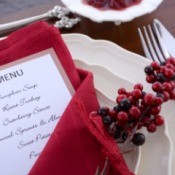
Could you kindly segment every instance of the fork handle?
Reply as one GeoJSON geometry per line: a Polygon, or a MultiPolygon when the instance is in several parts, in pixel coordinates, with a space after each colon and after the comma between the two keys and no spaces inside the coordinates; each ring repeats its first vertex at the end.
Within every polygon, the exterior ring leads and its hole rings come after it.
{"type": "Polygon", "coordinates": [[[18,27],[20,27],[36,21],[45,19],[49,18],[49,14],[47,13],[45,13],[43,14],[31,17],[16,21],[4,24],[0,24],[0,31],[4,31],[18,27]]]}

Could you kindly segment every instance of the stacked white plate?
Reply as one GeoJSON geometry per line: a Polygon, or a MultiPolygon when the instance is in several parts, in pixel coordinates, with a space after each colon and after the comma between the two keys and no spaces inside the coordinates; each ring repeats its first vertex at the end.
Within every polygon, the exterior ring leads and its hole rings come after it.
{"type": "MultiPolygon", "coordinates": [[[[94,75],[94,81],[97,94],[100,104],[113,105],[115,100],[117,89],[124,86],[128,90],[132,90],[133,84],[138,83],[143,83],[145,92],[151,92],[151,88],[145,80],[144,67],[150,64],[150,61],[140,56],[130,52],[111,42],[102,40],[94,40],[84,35],[76,34],[65,34],[63,36],[64,40],[68,47],[74,59],[75,63],[78,67],[86,69],[91,71],[94,75]]],[[[175,172],[175,167],[171,165],[175,160],[175,151],[172,149],[175,145],[175,134],[173,131],[175,127],[175,107],[174,109],[175,102],[172,101],[163,106],[162,113],[166,121],[165,125],[160,127],[155,133],[149,134],[144,131],[146,135],[146,141],[144,145],[139,148],[134,152],[124,155],[124,157],[129,168],[138,175],[171,175],[171,172],[175,172]]]]}

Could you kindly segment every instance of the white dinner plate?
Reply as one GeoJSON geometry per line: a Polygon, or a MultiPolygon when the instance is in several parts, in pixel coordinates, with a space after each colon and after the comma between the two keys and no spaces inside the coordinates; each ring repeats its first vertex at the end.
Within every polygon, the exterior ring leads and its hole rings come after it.
{"type": "MultiPolygon", "coordinates": [[[[107,106],[111,108],[111,109],[116,105],[115,102],[115,96],[112,94],[116,94],[116,88],[119,88],[120,86],[127,87],[131,89],[132,89],[132,83],[129,82],[115,75],[110,71],[103,67],[98,65],[91,65],[84,62],[80,60],[75,60],[75,62],[76,66],[90,71],[93,73],[94,77],[94,83],[96,90],[97,96],[100,106],[107,106]],[[108,92],[104,94],[103,92],[108,92]],[[105,86],[104,84],[105,82],[105,86]]],[[[136,148],[132,151],[126,154],[126,152],[123,156],[130,170],[136,174],[138,173],[138,169],[140,164],[141,156],[141,148],[139,147],[134,147],[136,148]]],[[[132,149],[128,147],[124,149],[130,150],[132,149]]],[[[118,146],[122,146],[122,143],[121,145],[118,146]]]]}
{"type": "MultiPolygon", "coordinates": [[[[132,53],[120,47],[113,43],[108,41],[98,40],[94,40],[84,35],[78,34],[67,34],[62,36],[63,37],[74,59],[79,60],[92,65],[94,64],[104,67],[118,77],[133,84],[139,82],[143,84],[145,92],[151,92],[151,88],[145,80],[145,75],[143,70],[145,66],[149,64],[150,62],[144,58],[138,55],[132,53]]],[[[139,169],[137,175],[171,175],[171,170],[172,168],[172,173],[174,167],[171,168],[172,158],[172,151],[173,153],[173,161],[175,157],[173,149],[173,145],[175,145],[175,134],[172,132],[175,127],[175,117],[173,117],[173,109],[172,107],[175,102],[171,102],[168,104],[164,105],[162,113],[166,119],[166,124],[158,129],[158,131],[152,134],[149,134],[145,137],[147,138],[146,143],[142,146],[141,151],[141,161],[139,169]]],[[[112,80],[108,85],[109,87],[117,90],[121,82],[116,80],[116,85],[115,87],[112,80]]],[[[110,99],[114,98],[112,94],[114,93],[110,94],[108,88],[106,89],[101,89],[110,99]]],[[[101,84],[96,83],[95,86],[101,88],[101,84]]],[[[95,77],[96,72],[95,70],[94,75],[95,77]]],[[[104,76],[104,83],[106,80],[104,76]]],[[[126,89],[129,87],[126,85],[126,89]]],[[[175,108],[174,113],[175,115],[175,108]]],[[[113,95],[116,96],[116,94],[113,95]]]]}

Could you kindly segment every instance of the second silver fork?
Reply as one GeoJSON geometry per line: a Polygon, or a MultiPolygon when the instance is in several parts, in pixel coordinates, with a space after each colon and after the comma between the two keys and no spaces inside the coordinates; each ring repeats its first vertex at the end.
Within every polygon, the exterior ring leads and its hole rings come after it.
{"type": "Polygon", "coordinates": [[[138,28],[138,31],[142,45],[145,55],[148,59],[153,60],[151,61],[164,62],[168,57],[169,59],[170,55],[168,52],[166,48],[161,40],[160,36],[154,23],[152,24],[154,25],[143,26],[143,28],[138,28]]]}

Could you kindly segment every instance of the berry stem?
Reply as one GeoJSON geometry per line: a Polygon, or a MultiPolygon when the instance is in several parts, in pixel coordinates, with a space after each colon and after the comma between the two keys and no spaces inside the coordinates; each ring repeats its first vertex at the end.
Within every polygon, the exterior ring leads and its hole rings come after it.
{"type": "Polygon", "coordinates": [[[131,140],[130,141],[129,136],[122,145],[120,149],[120,150],[123,155],[126,151],[125,152],[126,148],[130,142],[131,140]]]}

